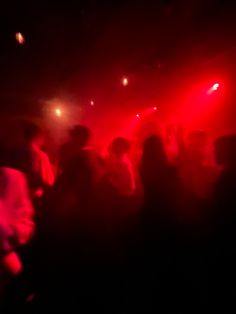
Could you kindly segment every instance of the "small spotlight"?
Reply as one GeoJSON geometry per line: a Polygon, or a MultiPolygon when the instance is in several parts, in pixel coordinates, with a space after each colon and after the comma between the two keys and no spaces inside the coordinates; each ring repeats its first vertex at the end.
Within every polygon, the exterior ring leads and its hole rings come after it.
{"type": "Polygon", "coordinates": [[[216,84],[213,84],[209,90],[208,89],[207,94],[211,95],[212,94],[218,90],[220,86],[220,84],[218,83],[214,83],[216,84]]]}
{"type": "Polygon", "coordinates": [[[157,106],[153,107],[153,111],[157,111],[157,107],[155,107],[157,106]]]}
{"type": "Polygon", "coordinates": [[[56,108],[55,110],[55,114],[57,117],[61,117],[62,113],[62,112],[60,108],[56,108]]]}
{"type": "Polygon", "coordinates": [[[140,118],[140,114],[136,114],[136,117],[139,118],[140,118]]]}
{"type": "Polygon", "coordinates": [[[94,106],[94,101],[92,99],[90,102],[91,107],[92,106],[94,106]]]}
{"type": "Polygon", "coordinates": [[[25,43],[25,39],[22,33],[21,32],[17,32],[15,35],[16,41],[21,45],[23,45],[25,43]]]}
{"type": "Polygon", "coordinates": [[[128,84],[128,78],[127,77],[123,77],[122,82],[123,86],[127,86],[128,84]]]}
{"type": "Polygon", "coordinates": [[[212,87],[213,92],[214,91],[218,90],[220,85],[218,84],[220,83],[215,83],[212,87]]]}

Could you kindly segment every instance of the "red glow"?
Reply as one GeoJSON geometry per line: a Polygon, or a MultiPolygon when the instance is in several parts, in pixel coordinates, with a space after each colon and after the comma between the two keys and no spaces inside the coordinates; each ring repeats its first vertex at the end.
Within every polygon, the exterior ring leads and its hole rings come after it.
{"type": "Polygon", "coordinates": [[[174,110],[170,114],[169,120],[174,119],[178,124],[182,124],[185,129],[192,129],[196,128],[207,129],[211,127],[209,122],[210,120],[213,126],[215,117],[221,109],[220,110],[220,106],[225,99],[226,93],[226,78],[220,77],[208,77],[204,78],[200,77],[199,81],[197,81],[191,85],[186,82],[187,88],[183,88],[179,87],[180,93],[178,90],[175,97],[170,96],[170,101],[173,101],[173,106],[174,110]],[[175,104],[176,98],[179,105],[175,104]]]}
{"type": "Polygon", "coordinates": [[[127,86],[128,84],[128,78],[126,77],[124,77],[123,76],[122,81],[123,86],[127,86]]]}
{"type": "Polygon", "coordinates": [[[157,106],[153,107],[153,111],[157,111],[157,107],[155,107],[157,106]]]}
{"type": "Polygon", "coordinates": [[[94,101],[92,99],[90,102],[91,107],[92,106],[94,106],[94,101]]]}
{"type": "Polygon", "coordinates": [[[139,118],[140,118],[140,114],[136,114],[136,117],[139,118]]]}
{"type": "Polygon", "coordinates": [[[15,34],[16,41],[21,45],[23,45],[25,43],[25,39],[22,33],[18,32],[15,34]]]}

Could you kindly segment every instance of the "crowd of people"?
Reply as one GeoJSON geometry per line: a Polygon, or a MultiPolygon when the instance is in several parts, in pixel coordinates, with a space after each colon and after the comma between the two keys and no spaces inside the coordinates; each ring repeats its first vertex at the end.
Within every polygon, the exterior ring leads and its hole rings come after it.
{"type": "Polygon", "coordinates": [[[229,313],[235,307],[236,251],[235,245],[236,231],[236,134],[219,137],[212,146],[215,160],[209,154],[209,141],[206,133],[202,131],[193,131],[185,135],[179,127],[171,137],[153,133],[144,141],[138,163],[132,159],[132,141],[123,137],[114,138],[108,148],[106,156],[99,154],[91,144],[92,133],[86,126],[78,125],[69,130],[69,139],[58,150],[58,160],[53,164],[44,149],[44,132],[33,123],[24,123],[15,142],[1,147],[0,152],[0,293],[1,307],[6,311],[17,311],[65,313],[77,311],[88,313],[95,310],[104,313],[197,313],[204,309],[220,309],[221,313],[229,313]]]}

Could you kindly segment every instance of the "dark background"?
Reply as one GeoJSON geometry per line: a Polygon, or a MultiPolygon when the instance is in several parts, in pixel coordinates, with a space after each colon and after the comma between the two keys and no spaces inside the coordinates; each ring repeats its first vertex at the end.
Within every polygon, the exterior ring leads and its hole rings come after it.
{"type": "MultiPolygon", "coordinates": [[[[199,0],[145,1],[116,0],[112,1],[97,0],[77,1],[63,1],[55,4],[48,1],[13,1],[9,0],[1,4],[0,17],[0,38],[1,42],[0,59],[0,92],[1,112],[17,115],[31,114],[37,117],[45,115],[45,101],[52,99],[60,99],[83,109],[84,115],[102,117],[108,112],[120,109],[120,117],[128,111],[135,112],[157,102],[162,115],[166,117],[174,109],[178,108],[181,97],[188,94],[195,84],[206,83],[206,88],[217,79],[221,80],[227,91],[224,101],[224,125],[234,125],[234,103],[235,95],[234,91],[236,46],[235,33],[236,25],[234,1],[199,0]],[[15,34],[18,30],[24,34],[26,42],[21,46],[15,41],[15,34]],[[128,75],[130,84],[127,89],[120,84],[122,75],[128,75]],[[94,113],[88,107],[91,99],[95,100],[94,113]]],[[[107,118],[112,120],[113,116],[107,118]]]]}

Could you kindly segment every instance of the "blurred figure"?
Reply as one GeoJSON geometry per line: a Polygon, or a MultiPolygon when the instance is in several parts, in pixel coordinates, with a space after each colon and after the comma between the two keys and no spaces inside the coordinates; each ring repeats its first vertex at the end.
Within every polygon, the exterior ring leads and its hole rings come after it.
{"type": "Polygon", "coordinates": [[[11,256],[15,255],[14,259],[16,262],[16,254],[15,250],[18,245],[23,245],[27,243],[31,236],[34,228],[33,215],[33,208],[30,200],[26,181],[24,175],[16,169],[1,167],[0,170],[0,232],[1,254],[3,264],[14,274],[16,274],[21,270],[20,261],[16,263],[11,263],[11,256]],[[18,268],[16,270],[14,266],[18,268]]]}
{"type": "Polygon", "coordinates": [[[198,231],[200,231],[199,224],[205,223],[207,218],[207,208],[208,206],[207,201],[212,190],[215,181],[217,177],[217,168],[209,160],[208,141],[207,134],[202,131],[193,131],[188,137],[187,141],[185,141],[181,130],[179,130],[178,137],[179,152],[177,158],[177,164],[180,177],[183,188],[181,214],[181,219],[188,224],[196,224],[198,227],[198,231]]]}
{"type": "Polygon", "coordinates": [[[215,143],[215,157],[217,162],[222,168],[221,173],[215,185],[214,193],[215,209],[218,209],[214,213],[217,223],[218,227],[228,233],[233,232],[235,238],[236,212],[235,208],[236,204],[236,153],[236,134],[220,137],[215,143]]]}
{"type": "Polygon", "coordinates": [[[188,294],[189,303],[195,303],[196,297],[198,298],[198,304],[205,303],[207,299],[208,287],[208,282],[206,258],[208,249],[207,244],[209,229],[209,196],[211,195],[214,184],[217,177],[217,168],[213,164],[209,162],[208,139],[206,132],[202,131],[194,131],[190,133],[186,141],[183,135],[183,129],[180,127],[177,134],[178,138],[179,152],[177,162],[178,170],[180,175],[181,185],[181,204],[178,216],[179,252],[182,252],[179,255],[179,268],[184,276],[191,285],[192,289],[188,289],[184,292],[188,294]]]}
{"type": "Polygon", "coordinates": [[[34,231],[34,211],[31,203],[26,179],[23,173],[15,169],[15,167],[9,165],[12,164],[12,158],[9,162],[9,157],[8,153],[1,151],[0,162],[0,278],[1,276],[0,285],[0,297],[2,297],[2,289],[6,288],[6,284],[9,284],[10,280],[19,275],[23,269],[23,262],[20,253],[21,247],[26,245],[31,238],[34,231]]]}
{"type": "Polygon", "coordinates": [[[70,202],[80,202],[75,205],[82,208],[79,210],[80,215],[89,216],[88,210],[81,210],[84,206],[90,208],[94,200],[93,197],[97,185],[103,174],[103,164],[101,158],[93,148],[89,145],[92,137],[91,130],[85,126],[81,125],[77,125],[72,129],[70,131],[70,139],[60,148],[60,174],[57,183],[56,189],[61,189],[62,193],[64,193],[64,200],[67,196],[70,202]]]}
{"type": "Polygon", "coordinates": [[[91,132],[86,126],[80,125],[76,125],[70,130],[69,135],[69,139],[66,143],[61,146],[60,151],[59,161],[60,165],[60,169],[62,172],[69,166],[72,159],[79,153],[83,150],[86,149],[90,141],[91,137],[91,132]]]}
{"type": "Polygon", "coordinates": [[[206,133],[202,131],[195,131],[190,134],[186,145],[183,140],[179,147],[179,161],[178,165],[180,170],[180,174],[184,185],[187,190],[194,196],[200,199],[206,199],[209,194],[215,179],[216,179],[216,170],[209,162],[209,155],[207,149],[208,142],[206,133]]]}
{"type": "Polygon", "coordinates": [[[90,193],[91,193],[101,177],[102,173],[102,162],[100,156],[90,147],[88,145],[91,138],[91,131],[85,126],[77,125],[70,131],[71,139],[61,147],[60,156],[60,165],[62,171],[57,183],[58,186],[62,186],[69,191],[71,186],[73,188],[72,193],[76,193],[76,197],[81,201],[87,199],[87,201],[91,201],[90,197],[90,193]]]}
{"type": "Polygon", "coordinates": [[[46,153],[42,149],[44,142],[44,138],[42,130],[36,125],[32,123],[25,123],[23,126],[23,139],[18,148],[13,153],[18,157],[17,162],[17,168],[25,173],[28,179],[29,185],[33,195],[33,197],[41,197],[45,188],[53,185],[55,177],[52,166],[46,153]]]}
{"type": "Polygon", "coordinates": [[[227,312],[235,312],[235,288],[236,272],[235,268],[236,258],[236,251],[235,247],[236,235],[236,134],[222,136],[215,143],[215,157],[217,162],[222,168],[221,173],[215,185],[213,197],[213,206],[212,210],[213,226],[213,242],[210,259],[211,260],[212,282],[212,293],[214,305],[218,306],[222,306],[222,311],[227,312]]]}
{"type": "Polygon", "coordinates": [[[112,142],[109,148],[109,154],[105,161],[106,165],[106,175],[107,179],[116,192],[120,195],[129,195],[134,193],[135,189],[135,182],[134,175],[131,162],[127,155],[130,149],[130,143],[127,139],[120,137],[116,137],[112,142]]]}
{"type": "Polygon", "coordinates": [[[62,171],[58,177],[50,196],[50,203],[45,206],[51,210],[51,214],[56,217],[58,223],[53,225],[52,228],[57,227],[62,230],[61,233],[65,232],[67,236],[71,236],[71,243],[74,243],[78,237],[78,233],[82,232],[87,235],[96,233],[96,230],[99,225],[98,218],[97,190],[103,174],[103,166],[99,155],[92,148],[87,146],[91,135],[91,130],[84,126],[80,125],[74,128],[72,132],[73,135],[71,140],[62,147],[61,152],[61,167],[62,171]]]}
{"type": "Polygon", "coordinates": [[[144,143],[140,169],[140,173],[144,189],[144,203],[142,225],[143,223],[144,254],[144,272],[147,278],[147,282],[144,286],[149,299],[148,302],[153,303],[152,306],[161,308],[159,300],[162,304],[166,304],[167,300],[173,292],[171,288],[173,285],[173,272],[174,266],[172,265],[174,258],[175,228],[175,215],[177,204],[177,198],[179,185],[177,173],[175,168],[169,164],[161,137],[158,135],[153,135],[146,139],[144,143]],[[156,302],[157,295],[159,296],[158,306],[156,302]]]}
{"type": "Polygon", "coordinates": [[[160,136],[156,135],[152,135],[151,137],[147,138],[144,143],[140,171],[141,178],[143,183],[145,200],[145,206],[149,210],[151,215],[158,217],[158,220],[164,218],[171,218],[172,214],[170,211],[174,202],[174,198],[176,191],[177,178],[177,174],[175,168],[170,165],[167,158],[162,140],[160,136]]]}
{"type": "Polygon", "coordinates": [[[39,223],[38,233],[35,241],[34,252],[35,281],[41,300],[41,305],[54,310],[69,311],[73,308],[80,306],[84,303],[88,306],[87,302],[83,300],[83,294],[93,291],[93,286],[96,282],[96,278],[93,278],[94,267],[97,267],[104,257],[101,252],[101,235],[103,231],[103,218],[99,201],[100,197],[98,188],[102,177],[102,165],[99,155],[92,149],[87,146],[91,133],[89,129],[84,126],[77,126],[73,133],[75,137],[63,147],[61,153],[63,170],[59,176],[53,188],[46,197],[39,223]],[[65,147],[68,147],[68,155],[65,147]]]}
{"type": "Polygon", "coordinates": [[[109,233],[108,237],[111,241],[110,248],[111,251],[123,258],[126,245],[127,245],[129,236],[132,232],[137,219],[136,218],[139,210],[139,203],[136,192],[136,183],[132,164],[128,156],[130,149],[130,143],[128,139],[122,137],[118,137],[113,139],[108,151],[109,153],[105,161],[105,174],[102,182],[105,183],[104,189],[100,193],[103,198],[101,202],[104,212],[103,221],[104,219],[106,229],[109,233]]]}

